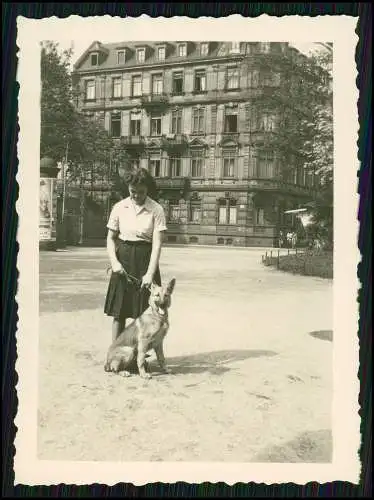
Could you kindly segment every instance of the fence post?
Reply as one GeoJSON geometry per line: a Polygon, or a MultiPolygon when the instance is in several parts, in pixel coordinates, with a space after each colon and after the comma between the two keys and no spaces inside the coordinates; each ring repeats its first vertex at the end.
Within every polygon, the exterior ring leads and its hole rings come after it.
{"type": "Polygon", "coordinates": [[[280,262],[280,252],[278,248],[277,257],[277,267],[279,270],[280,262]]]}

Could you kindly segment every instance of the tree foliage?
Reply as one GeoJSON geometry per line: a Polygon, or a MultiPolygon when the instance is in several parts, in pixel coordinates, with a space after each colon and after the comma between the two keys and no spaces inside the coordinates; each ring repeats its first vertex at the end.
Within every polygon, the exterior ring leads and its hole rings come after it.
{"type": "Polygon", "coordinates": [[[46,156],[52,157],[56,162],[67,160],[71,177],[74,178],[88,172],[94,176],[106,176],[112,147],[112,141],[101,122],[85,115],[76,109],[73,102],[73,93],[70,66],[72,54],[71,50],[59,52],[59,44],[49,41],[43,43],[41,49],[41,79],[42,83],[41,100],[41,157],[46,156]]]}
{"type": "Polygon", "coordinates": [[[281,166],[280,177],[287,181],[297,167],[315,175],[319,183],[316,187],[313,211],[313,215],[316,232],[331,242],[332,238],[333,212],[333,106],[332,83],[332,45],[324,44],[323,48],[308,56],[292,51],[277,53],[260,54],[256,62],[259,66],[259,74],[272,74],[264,91],[257,97],[255,106],[262,114],[267,112],[273,114],[278,121],[274,130],[266,135],[266,146],[277,151],[281,166]]]}

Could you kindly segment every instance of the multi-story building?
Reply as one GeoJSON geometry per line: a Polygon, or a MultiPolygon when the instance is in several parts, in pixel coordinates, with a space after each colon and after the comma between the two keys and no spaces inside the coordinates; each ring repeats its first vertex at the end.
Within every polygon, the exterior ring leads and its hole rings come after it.
{"type": "Polygon", "coordinates": [[[168,220],[168,242],[252,246],[273,245],[280,229],[292,221],[285,219],[284,211],[311,199],[315,179],[298,164],[286,178],[280,175],[282,168],[275,149],[267,147],[266,136],[276,132],[278,118],[270,112],[260,112],[255,103],[262,93],[282,84],[281,75],[262,71],[255,63],[260,54],[290,51],[298,52],[286,43],[186,42],[129,42],[110,44],[92,43],[75,64],[73,76],[77,91],[77,107],[102,121],[112,137],[116,138],[129,155],[131,165],[148,168],[156,180],[159,190],[159,202],[164,206],[168,220]]]}

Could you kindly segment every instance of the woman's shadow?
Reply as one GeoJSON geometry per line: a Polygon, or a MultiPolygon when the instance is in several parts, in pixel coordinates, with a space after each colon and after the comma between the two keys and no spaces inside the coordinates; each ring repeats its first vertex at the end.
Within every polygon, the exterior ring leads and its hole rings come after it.
{"type": "MultiPolygon", "coordinates": [[[[277,352],[266,350],[256,350],[244,349],[242,350],[226,350],[207,352],[190,355],[167,358],[167,364],[173,374],[191,374],[208,373],[212,375],[221,375],[232,369],[231,364],[239,361],[243,361],[252,358],[277,356],[277,352]]],[[[153,359],[149,361],[151,371],[156,375],[158,368],[157,361],[153,359]]]]}

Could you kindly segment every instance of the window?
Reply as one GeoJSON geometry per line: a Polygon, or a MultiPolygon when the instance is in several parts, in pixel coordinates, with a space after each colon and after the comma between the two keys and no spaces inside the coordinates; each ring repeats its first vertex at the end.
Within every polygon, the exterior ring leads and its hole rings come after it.
{"type": "Polygon", "coordinates": [[[204,152],[202,151],[196,150],[198,151],[192,151],[191,154],[191,176],[194,177],[203,177],[203,170],[205,157],[204,156],[204,152]]]}
{"type": "Polygon", "coordinates": [[[306,171],[306,181],[305,185],[308,187],[313,187],[314,185],[314,175],[313,171],[306,171]]]}
{"type": "Polygon", "coordinates": [[[296,168],[294,168],[293,173],[293,182],[296,186],[298,183],[298,169],[296,168]]]}
{"type": "Polygon", "coordinates": [[[225,113],[224,132],[229,133],[236,133],[238,130],[238,108],[236,107],[234,108],[226,108],[225,113]]]}
{"type": "Polygon", "coordinates": [[[178,134],[180,134],[182,130],[182,109],[180,109],[172,111],[171,126],[171,133],[178,134]]]}
{"type": "Polygon", "coordinates": [[[139,114],[137,113],[131,113],[130,118],[130,135],[133,136],[140,136],[141,134],[141,119],[139,114]]]}
{"type": "Polygon", "coordinates": [[[173,72],[172,89],[173,94],[182,94],[183,92],[183,73],[181,72],[175,72],[174,74],[173,72]]]}
{"type": "Polygon", "coordinates": [[[229,205],[229,224],[236,224],[237,222],[237,208],[236,204],[232,203],[234,202],[232,200],[229,205]]]}
{"type": "Polygon", "coordinates": [[[265,224],[264,209],[262,208],[256,208],[255,211],[255,221],[256,225],[263,225],[265,224]]]}
{"type": "Polygon", "coordinates": [[[218,201],[218,224],[237,224],[237,209],[236,200],[230,199],[222,199],[218,201]]]}
{"type": "Polygon", "coordinates": [[[240,42],[232,42],[231,44],[231,48],[230,52],[233,54],[237,54],[240,53],[240,42]]]}
{"type": "Polygon", "coordinates": [[[153,177],[160,177],[161,175],[161,162],[159,158],[157,159],[150,159],[149,164],[149,168],[150,172],[153,177]]]}
{"type": "Polygon", "coordinates": [[[173,178],[176,177],[180,177],[181,175],[181,158],[179,157],[175,157],[177,158],[171,158],[169,161],[169,176],[173,178]]]}
{"type": "Polygon", "coordinates": [[[136,52],[136,58],[138,63],[144,63],[145,61],[145,49],[143,48],[138,48],[136,52]]]}
{"type": "Polygon", "coordinates": [[[95,80],[88,80],[90,81],[86,81],[86,100],[95,100],[96,96],[96,89],[95,80]]]}
{"type": "Polygon", "coordinates": [[[237,68],[228,68],[227,71],[227,89],[238,89],[239,87],[239,69],[237,68]]]}
{"type": "Polygon", "coordinates": [[[223,177],[234,177],[235,163],[235,159],[231,157],[229,157],[223,159],[223,177]]]}
{"type": "Polygon", "coordinates": [[[260,125],[260,129],[266,131],[273,131],[275,128],[275,116],[269,113],[264,113],[261,118],[260,125]]]}
{"type": "Polygon", "coordinates": [[[124,64],[125,62],[125,51],[123,50],[117,52],[117,64],[124,64]]]}
{"type": "Polygon", "coordinates": [[[198,70],[195,72],[194,89],[197,92],[202,92],[206,91],[206,71],[204,70],[198,70]]]}
{"type": "Polygon", "coordinates": [[[151,117],[151,135],[153,136],[157,136],[161,135],[161,130],[162,120],[160,115],[156,115],[151,117]]]}
{"type": "Polygon", "coordinates": [[[223,151],[223,177],[234,177],[235,175],[236,157],[236,152],[235,148],[231,148],[233,149],[228,149],[223,151]]]}
{"type": "Polygon", "coordinates": [[[263,52],[268,53],[270,50],[270,42],[261,42],[260,45],[260,51],[263,52]]]}
{"type": "Polygon", "coordinates": [[[274,165],[274,153],[271,151],[260,151],[258,157],[258,161],[257,176],[260,178],[272,178],[275,176],[274,165]]]}
{"type": "Polygon", "coordinates": [[[91,54],[91,65],[93,66],[97,66],[98,64],[98,54],[91,54]]]}
{"type": "Polygon", "coordinates": [[[279,86],[280,84],[280,73],[269,71],[271,70],[262,70],[260,73],[259,78],[259,82],[261,86],[279,86]]]}
{"type": "Polygon", "coordinates": [[[179,222],[180,215],[180,211],[179,202],[174,200],[171,200],[169,203],[169,221],[172,222],[179,222]]]}
{"type": "Polygon", "coordinates": [[[141,96],[142,94],[142,79],[140,75],[138,75],[132,77],[132,96],[141,96]]]}
{"type": "Polygon", "coordinates": [[[130,159],[129,161],[129,165],[131,170],[138,170],[140,166],[140,162],[139,159],[135,158],[137,159],[130,159]]]}
{"type": "Polygon", "coordinates": [[[190,205],[189,218],[189,222],[196,223],[200,223],[201,221],[201,202],[199,201],[191,201],[190,205]]]}
{"type": "Polygon", "coordinates": [[[152,76],[152,93],[155,95],[161,95],[163,92],[163,75],[161,74],[156,74],[152,76]]]}
{"type": "Polygon", "coordinates": [[[205,108],[201,107],[199,108],[193,108],[192,123],[192,133],[195,134],[199,134],[204,133],[204,126],[205,112],[205,108]]]}
{"type": "Polygon", "coordinates": [[[111,136],[114,137],[120,137],[121,135],[121,113],[111,113],[111,121],[110,126],[111,136]]]}
{"type": "Polygon", "coordinates": [[[178,56],[181,57],[186,57],[187,55],[187,48],[186,44],[179,44],[178,47],[178,56]]]}
{"type": "Polygon", "coordinates": [[[205,42],[200,44],[200,52],[201,56],[207,56],[209,53],[209,44],[205,42]]]}
{"type": "Polygon", "coordinates": [[[114,77],[112,81],[112,97],[117,99],[122,97],[122,81],[121,77],[114,77]]]}
{"type": "Polygon", "coordinates": [[[165,47],[158,47],[157,54],[159,62],[160,61],[164,61],[165,59],[166,52],[165,47]]]}

